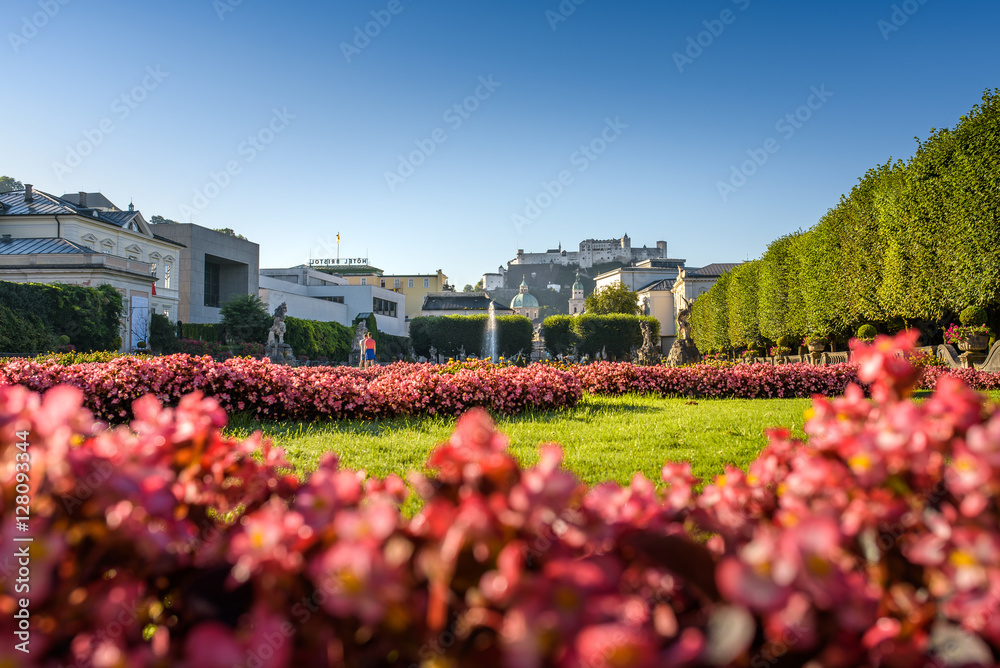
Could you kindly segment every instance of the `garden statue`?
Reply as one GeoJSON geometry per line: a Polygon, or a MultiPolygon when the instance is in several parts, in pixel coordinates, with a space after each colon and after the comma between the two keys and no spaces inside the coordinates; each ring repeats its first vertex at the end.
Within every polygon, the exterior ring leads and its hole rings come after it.
{"type": "Polygon", "coordinates": [[[679,298],[681,307],[677,314],[677,337],[670,350],[667,361],[671,366],[680,366],[695,363],[700,359],[700,354],[691,336],[691,327],[690,320],[692,312],[692,303],[682,295],[679,298]]]}
{"type": "Polygon", "coordinates": [[[287,306],[284,302],[276,308],[273,317],[273,322],[268,334],[268,338],[265,348],[265,356],[269,358],[272,363],[283,364],[291,364],[296,361],[291,346],[283,341],[284,334],[286,333],[285,316],[287,312],[287,306]]]}
{"type": "Polygon", "coordinates": [[[276,308],[273,317],[273,323],[269,331],[267,345],[270,346],[276,343],[283,344],[283,337],[286,331],[285,318],[287,311],[287,305],[283,301],[282,304],[276,308]]]}
{"type": "Polygon", "coordinates": [[[653,340],[653,332],[649,323],[644,321],[640,321],[640,328],[644,339],[642,347],[638,350],[637,357],[637,363],[646,366],[659,364],[662,357],[653,340]]]}

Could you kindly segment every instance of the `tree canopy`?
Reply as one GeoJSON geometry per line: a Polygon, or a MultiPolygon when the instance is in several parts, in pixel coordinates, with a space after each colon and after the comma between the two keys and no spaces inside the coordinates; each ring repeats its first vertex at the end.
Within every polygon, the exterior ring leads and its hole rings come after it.
{"type": "Polygon", "coordinates": [[[585,312],[595,315],[624,314],[631,315],[639,315],[640,311],[637,292],[630,289],[624,283],[618,282],[597,290],[585,298],[585,312]]]}
{"type": "Polygon", "coordinates": [[[10,192],[23,189],[23,184],[12,177],[6,176],[0,176],[0,193],[10,192]]]}

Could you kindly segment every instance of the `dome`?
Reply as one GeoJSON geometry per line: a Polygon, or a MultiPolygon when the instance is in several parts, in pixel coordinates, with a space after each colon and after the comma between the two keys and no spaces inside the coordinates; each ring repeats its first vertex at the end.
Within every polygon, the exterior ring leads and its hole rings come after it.
{"type": "Polygon", "coordinates": [[[539,308],[539,303],[535,297],[527,293],[519,293],[511,300],[510,309],[531,308],[539,308]]]}
{"type": "Polygon", "coordinates": [[[574,291],[584,291],[584,288],[581,281],[577,278],[576,282],[573,284],[572,289],[574,291]]]}

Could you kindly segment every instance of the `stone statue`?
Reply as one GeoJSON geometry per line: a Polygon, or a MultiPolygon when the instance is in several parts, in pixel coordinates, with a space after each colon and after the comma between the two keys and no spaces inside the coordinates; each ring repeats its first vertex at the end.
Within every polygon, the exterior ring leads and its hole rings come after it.
{"type": "Polygon", "coordinates": [[[358,323],[356,330],[349,357],[349,362],[351,366],[356,366],[360,363],[362,354],[361,343],[367,330],[367,324],[363,321],[358,323]]]}
{"type": "Polygon", "coordinates": [[[637,351],[636,360],[638,364],[647,366],[652,365],[658,365],[661,360],[661,354],[658,350],[653,340],[653,334],[652,329],[649,323],[644,321],[640,321],[640,328],[642,332],[644,341],[642,347],[637,351]]]}
{"type": "Polygon", "coordinates": [[[284,302],[274,310],[273,323],[269,331],[264,353],[274,364],[295,364],[295,358],[291,346],[283,341],[284,334],[286,333],[285,316],[287,312],[287,306],[284,302]]]}
{"type": "Polygon", "coordinates": [[[276,308],[273,317],[273,323],[268,335],[267,345],[270,346],[276,343],[283,344],[283,337],[286,331],[285,318],[287,311],[287,306],[284,301],[280,306],[276,308]]]}
{"type": "Polygon", "coordinates": [[[692,302],[688,300],[681,294],[682,309],[677,313],[678,335],[678,340],[691,340],[691,328],[690,319],[692,311],[692,302]]]}
{"type": "Polygon", "coordinates": [[[691,335],[691,327],[690,320],[692,312],[692,302],[686,299],[683,295],[678,295],[682,307],[677,314],[677,336],[668,354],[667,363],[673,366],[681,366],[696,363],[700,358],[700,354],[691,335]]]}

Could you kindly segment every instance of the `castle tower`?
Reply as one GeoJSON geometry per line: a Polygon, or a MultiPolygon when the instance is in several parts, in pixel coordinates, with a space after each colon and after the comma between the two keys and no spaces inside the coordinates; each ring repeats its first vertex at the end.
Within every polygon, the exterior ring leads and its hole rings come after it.
{"type": "Polygon", "coordinates": [[[584,288],[579,276],[579,270],[576,275],[576,280],[572,287],[572,296],[569,302],[569,315],[576,315],[584,311],[585,305],[584,288]]]}

